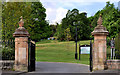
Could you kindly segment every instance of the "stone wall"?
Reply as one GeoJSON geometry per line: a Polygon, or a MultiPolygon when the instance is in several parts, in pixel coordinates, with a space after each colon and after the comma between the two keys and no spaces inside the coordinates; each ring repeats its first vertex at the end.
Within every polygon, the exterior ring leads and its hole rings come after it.
{"type": "Polygon", "coordinates": [[[4,70],[7,69],[13,69],[14,64],[14,60],[1,60],[0,63],[1,64],[0,69],[4,70]]]}
{"type": "Polygon", "coordinates": [[[108,69],[120,69],[120,60],[107,60],[108,69]]]}

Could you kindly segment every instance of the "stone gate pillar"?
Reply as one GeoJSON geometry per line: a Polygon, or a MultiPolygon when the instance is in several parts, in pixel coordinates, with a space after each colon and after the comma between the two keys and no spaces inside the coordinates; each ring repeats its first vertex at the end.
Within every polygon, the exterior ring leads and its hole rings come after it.
{"type": "Polygon", "coordinates": [[[106,38],[108,34],[108,32],[104,26],[103,28],[102,21],[102,16],[101,14],[97,22],[98,25],[97,25],[92,33],[93,36],[94,34],[94,38],[93,51],[92,53],[93,57],[93,70],[103,70],[107,68],[107,64],[106,51],[107,47],[106,42],[106,38]]]}
{"type": "Polygon", "coordinates": [[[17,71],[22,71],[27,72],[28,70],[28,40],[29,34],[27,30],[23,27],[24,23],[22,16],[21,18],[22,19],[18,22],[19,26],[20,27],[15,30],[15,34],[14,32],[13,35],[15,38],[15,62],[14,69],[17,71]]]}

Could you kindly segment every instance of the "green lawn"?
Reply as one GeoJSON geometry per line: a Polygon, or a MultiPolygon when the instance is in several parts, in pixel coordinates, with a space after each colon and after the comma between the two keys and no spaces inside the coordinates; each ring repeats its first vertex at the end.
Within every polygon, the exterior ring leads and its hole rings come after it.
{"type": "MultiPolygon", "coordinates": [[[[85,64],[89,65],[89,54],[82,54],[81,56],[81,60],[75,60],[75,43],[74,41],[64,42],[60,42],[56,40],[44,40],[40,42],[37,42],[36,45],[36,61],[51,62],[61,62],[74,63],[78,63],[85,64]]],[[[82,41],[78,42],[78,51],[79,49],[79,42],[81,45],[85,44],[89,44],[90,41],[88,40],[86,41],[82,41]]]]}

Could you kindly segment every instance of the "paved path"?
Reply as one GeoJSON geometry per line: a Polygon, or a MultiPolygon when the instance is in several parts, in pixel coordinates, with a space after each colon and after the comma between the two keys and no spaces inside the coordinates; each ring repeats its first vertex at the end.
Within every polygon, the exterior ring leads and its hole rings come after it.
{"type": "Polygon", "coordinates": [[[94,75],[98,74],[103,75],[105,74],[101,74],[102,73],[108,74],[107,73],[111,75],[119,75],[119,74],[115,74],[119,72],[120,74],[120,69],[119,71],[114,70],[116,71],[112,70],[100,71],[92,72],[92,74],[89,70],[89,66],[87,65],[80,64],[70,63],[63,63],[49,62],[36,62],[36,71],[26,73],[24,72],[18,72],[12,71],[14,72],[10,71],[3,71],[4,73],[8,73],[6,74],[2,74],[5,75],[57,75],[59,74],[54,74],[57,73],[61,73],[59,75],[61,74],[61,75],[65,75],[63,73],[65,73],[65,74],[66,75],[66,73],[69,73],[68,75],[78,75],[82,73],[82,75],[84,74],[87,75],[94,75]]]}
{"type": "Polygon", "coordinates": [[[49,62],[36,62],[36,71],[34,72],[39,73],[88,73],[89,71],[89,67],[90,66],[81,64],[69,63],[63,63],[49,62]]]}

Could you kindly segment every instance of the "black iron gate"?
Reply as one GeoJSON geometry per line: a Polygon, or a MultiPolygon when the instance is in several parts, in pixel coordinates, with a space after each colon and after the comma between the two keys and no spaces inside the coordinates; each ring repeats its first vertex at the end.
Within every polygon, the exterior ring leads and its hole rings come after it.
{"type": "Polygon", "coordinates": [[[93,67],[92,60],[93,62],[92,57],[92,41],[90,41],[90,70],[92,73],[93,67]]]}
{"type": "Polygon", "coordinates": [[[29,39],[28,48],[29,52],[28,50],[28,72],[35,71],[35,42],[29,39]]]}
{"type": "MultiPolygon", "coordinates": [[[[79,59],[80,61],[81,49],[83,47],[89,47],[90,51],[90,55],[89,59],[90,63],[90,67],[89,68],[92,73],[93,66],[92,61],[93,63],[92,56],[92,39],[90,42],[90,45],[80,45],[79,43],[79,59]]],[[[84,54],[86,54],[85,52],[84,54]]],[[[83,53],[82,52],[82,54],[83,54],[83,53]]]]}

